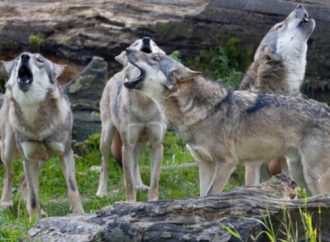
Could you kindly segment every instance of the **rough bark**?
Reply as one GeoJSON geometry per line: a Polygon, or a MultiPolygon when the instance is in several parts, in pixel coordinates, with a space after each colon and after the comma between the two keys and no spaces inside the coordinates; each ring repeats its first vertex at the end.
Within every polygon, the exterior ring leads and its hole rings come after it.
{"type": "MultiPolygon", "coordinates": [[[[279,177],[261,185],[241,188],[235,191],[205,197],[168,201],[148,202],[135,204],[117,203],[112,206],[106,207],[94,214],[79,216],[51,218],[40,220],[29,232],[28,241],[141,241],[240,241],[226,230],[224,226],[235,229],[240,235],[243,241],[252,241],[251,236],[255,236],[265,229],[262,224],[269,218],[272,222],[278,240],[285,237],[283,233],[283,208],[286,207],[286,219],[291,218],[293,229],[297,228],[299,241],[305,241],[300,211],[308,211],[312,216],[314,224],[323,241],[330,241],[330,229],[329,225],[330,219],[330,196],[326,195],[311,198],[306,201],[302,200],[285,200],[280,198],[285,194],[295,195],[295,184],[285,177],[279,177]]],[[[256,241],[268,241],[263,233],[256,241]]]]}

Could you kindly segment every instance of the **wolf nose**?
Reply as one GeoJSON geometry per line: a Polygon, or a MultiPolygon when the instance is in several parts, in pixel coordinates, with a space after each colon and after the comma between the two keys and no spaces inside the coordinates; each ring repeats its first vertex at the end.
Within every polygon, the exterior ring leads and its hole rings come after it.
{"type": "Polygon", "coordinates": [[[142,41],[143,41],[144,44],[149,44],[150,40],[150,38],[148,37],[144,37],[142,41]]]}
{"type": "Polygon", "coordinates": [[[298,9],[302,9],[303,7],[303,5],[299,4],[299,6],[298,4],[296,8],[298,9]]]}
{"type": "Polygon", "coordinates": [[[129,48],[127,48],[126,51],[126,55],[130,55],[128,54],[132,53],[133,50],[129,48]]]}
{"type": "Polygon", "coordinates": [[[28,63],[28,62],[30,58],[30,56],[26,54],[22,54],[21,57],[21,59],[22,63],[26,63],[24,64],[28,63]]]}

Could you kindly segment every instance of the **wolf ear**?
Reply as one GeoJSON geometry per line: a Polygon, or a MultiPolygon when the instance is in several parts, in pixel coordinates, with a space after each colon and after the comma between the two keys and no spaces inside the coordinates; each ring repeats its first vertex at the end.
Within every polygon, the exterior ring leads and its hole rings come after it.
{"type": "Polygon", "coordinates": [[[188,81],[192,79],[201,74],[201,72],[195,71],[192,70],[186,67],[180,67],[172,72],[172,78],[173,78],[178,82],[183,82],[188,81]]]}
{"type": "Polygon", "coordinates": [[[10,61],[1,61],[1,71],[4,72],[5,75],[10,76],[11,72],[15,65],[15,61],[17,60],[14,60],[10,61]]]}
{"type": "Polygon", "coordinates": [[[120,54],[115,57],[115,60],[124,66],[126,66],[128,61],[127,60],[126,52],[124,51],[123,50],[120,54]]]}
{"type": "Polygon", "coordinates": [[[57,80],[58,78],[63,72],[66,66],[67,65],[54,64],[53,62],[53,73],[52,73],[54,80],[57,80]]]}

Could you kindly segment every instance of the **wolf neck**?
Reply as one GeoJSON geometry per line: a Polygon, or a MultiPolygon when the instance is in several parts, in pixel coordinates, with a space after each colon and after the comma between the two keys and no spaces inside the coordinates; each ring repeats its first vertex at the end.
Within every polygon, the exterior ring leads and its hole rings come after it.
{"type": "Polygon", "coordinates": [[[304,44],[301,49],[295,49],[290,52],[292,53],[289,53],[283,56],[284,61],[286,69],[287,70],[285,78],[286,78],[286,83],[288,83],[289,93],[291,95],[295,95],[293,96],[299,95],[301,86],[302,86],[304,79],[305,75],[306,61],[307,48],[307,44],[304,44]]]}
{"type": "Polygon", "coordinates": [[[186,128],[204,120],[213,109],[223,103],[229,95],[229,91],[222,87],[218,84],[211,81],[207,81],[201,77],[196,77],[198,78],[177,85],[175,91],[171,94],[169,100],[165,104],[165,110],[167,110],[171,113],[167,116],[169,120],[169,123],[174,123],[174,126],[183,126],[186,128]]]}
{"type": "Polygon", "coordinates": [[[17,118],[13,118],[14,122],[19,122],[15,127],[22,127],[17,131],[22,133],[33,139],[41,140],[49,135],[49,133],[53,132],[54,127],[53,123],[59,120],[64,120],[67,107],[62,105],[62,110],[60,109],[60,105],[61,100],[60,95],[60,90],[56,88],[56,89],[48,91],[45,96],[43,100],[36,101],[32,102],[23,102],[21,98],[14,97],[13,95],[12,99],[14,107],[12,109],[12,114],[17,118]],[[35,134],[37,136],[32,138],[31,134],[35,134]]]}

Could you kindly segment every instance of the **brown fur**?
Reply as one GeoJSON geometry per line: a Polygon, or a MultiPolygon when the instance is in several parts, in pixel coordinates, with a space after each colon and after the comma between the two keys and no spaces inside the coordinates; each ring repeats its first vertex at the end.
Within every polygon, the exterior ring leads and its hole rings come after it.
{"type": "Polygon", "coordinates": [[[123,146],[121,138],[119,133],[117,129],[114,134],[114,135],[111,146],[111,153],[115,159],[117,163],[121,168],[122,166],[122,146],[123,146]]]}

